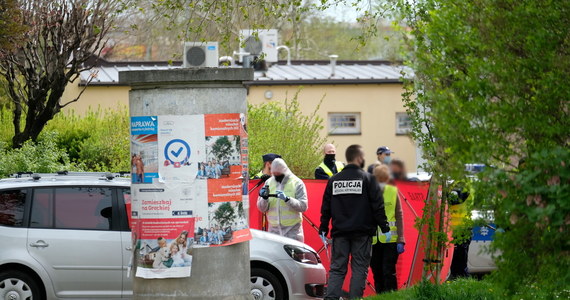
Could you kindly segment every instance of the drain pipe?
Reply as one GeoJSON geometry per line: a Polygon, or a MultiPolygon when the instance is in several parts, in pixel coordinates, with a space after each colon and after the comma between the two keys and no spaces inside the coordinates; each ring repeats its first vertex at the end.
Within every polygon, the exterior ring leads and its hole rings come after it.
{"type": "Polygon", "coordinates": [[[330,76],[331,78],[335,76],[336,62],[338,58],[338,55],[329,55],[331,70],[331,74],[330,76]]]}
{"type": "Polygon", "coordinates": [[[289,47],[288,47],[284,45],[281,45],[276,47],[277,51],[279,51],[281,49],[285,49],[287,52],[287,65],[291,65],[291,56],[289,47]]]}

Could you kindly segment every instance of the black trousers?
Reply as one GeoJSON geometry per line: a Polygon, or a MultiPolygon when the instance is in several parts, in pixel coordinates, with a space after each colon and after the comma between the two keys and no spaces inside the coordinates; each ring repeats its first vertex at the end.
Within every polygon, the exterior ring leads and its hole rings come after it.
{"type": "Polygon", "coordinates": [[[351,267],[352,275],[350,282],[349,298],[354,299],[361,298],[364,292],[367,274],[370,261],[371,251],[371,236],[357,236],[355,237],[333,237],[332,254],[329,276],[329,281],[325,299],[339,299],[342,295],[342,288],[347,271],[349,259],[351,267]]]}
{"type": "Polygon", "coordinates": [[[469,247],[471,240],[469,239],[463,243],[454,245],[454,251],[451,265],[450,270],[450,278],[452,279],[462,277],[467,277],[469,276],[467,264],[468,262],[468,255],[469,247]]]}
{"type": "Polygon", "coordinates": [[[379,242],[372,246],[372,257],[370,266],[373,274],[376,293],[380,293],[397,290],[396,266],[397,260],[399,255],[397,251],[397,243],[381,243],[379,242]]]}

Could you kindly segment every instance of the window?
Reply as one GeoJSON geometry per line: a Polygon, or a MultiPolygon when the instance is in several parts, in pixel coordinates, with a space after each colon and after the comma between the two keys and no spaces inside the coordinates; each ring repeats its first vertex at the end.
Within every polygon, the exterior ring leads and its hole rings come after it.
{"type": "Polygon", "coordinates": [[[32,204],[30,220],[30,227],[35,228],[53,228],[53,195],[54,197],[53,189],[35,189],[32,204]]]}
{"type": "Polygon", "coordinates": [[[396,135],[405,135],[411,132],[411,120],[407,113],[396,113],[396,135]]]}
{"type": "Polygon", "coordinates": [[[132,200],[131,191],[129,188],[120,189],[120,196],[123,200],[118,202],[120,206],[124,204],[125,212],[121,214],[122,218],[121,219],[122,224],[121,225],[121,230],[125,231],[129,231],[131,227],[134,228],[133,217],[138,217],[138,211],[132,212],[132,200]]]}
{"type": "Polygon", "coordinates": [[[0,225],[4,226],[17,227],[21,227],[23,223],[23,219],[25,207],[26,194],[26,190],[5,190],[0,192],[0,225]]]}
{"type": "Polygon", "coordinates": [[[349,135],[351,134],[356,135],[361,134],[360,113],[329,113],[328,117],[329,129],[329,135],[349,135]]]}
{"type": "Polygon", "coordinates": [[[93,187],[75,187],[71,188],[39,189],[34,192],[30,227],[42,228],[76,229],[99,230],[108,230],[112,229],[112,194],[111,189],[107,188],[93,187]]]}

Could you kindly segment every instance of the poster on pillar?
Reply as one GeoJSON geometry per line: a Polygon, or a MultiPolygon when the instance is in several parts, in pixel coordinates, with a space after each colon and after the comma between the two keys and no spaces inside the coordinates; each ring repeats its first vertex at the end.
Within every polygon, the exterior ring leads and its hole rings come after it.
{"type": "Polygon", "coordinates": [[[195,238],[198,243],[196,247],[207,247],[234,244],[252,239],[242,195],[247,195],[247,171],[247,148],[243,146],[247,144],[247,136],[245,114],[213,114],[204,116],[204,133],[206,159],[200,163],[199,172],[201,176],[207,183],[207,205],[202,205],[197,212],[202,221],[196,227],[195,238]]]}
{"type": "Polygon", "coordinates": [[[131,227],[136,231],[135,238],[138,239],[139,253],[137,265],[136,276],[144,278],[177,278],[190,276],[191,272],[192,254],[191,247],[193,243],[192,233],[194,232],[195,220],[193,209],[194,203],[199,197],[195,191],[200,189],[186,186],[173,187],[158,183],[159,184],[135,185],[131,188],[132,202],[131,207],[131,227]]]}
{"type": "Polygon", "coordinates": [[[246,210],[242,201],[247,194],[247,179],[248,169],[246,120],[244,114],[208,114],[210,115],[164,116],[131,117],[131,142],[133,181],[131,189],[131,226],[135,243],[139,245],[140,252],[136,276],[146,278],[170,278],[191,276],[192,248],[223,246],[251,240],[246,210]]]}

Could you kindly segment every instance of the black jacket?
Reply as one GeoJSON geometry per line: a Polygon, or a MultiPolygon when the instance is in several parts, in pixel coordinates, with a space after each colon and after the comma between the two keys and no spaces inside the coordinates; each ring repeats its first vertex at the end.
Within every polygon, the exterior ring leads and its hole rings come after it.
{"type": "MultiPolygon", "coordinates": [[[[330,177],[320,166],[315,169],[315,179],[324,179],[328,180],[330,177]]],[[[333,175],[338,173],[338,171],[336,165],[336,161],[333,161],[328,163],[326,162],[325,161],[325,165],[332,171],[333,175]]]]}
{"type": "Polygon", "coordinates": [[[366,235],[373,236],[379,225],[383,233],[388,232],[389,228],[384,208],[384,202],[381,190],[374,177],[357,166],[353,164],[348,164],[343,170],[332,177],[329,181],[325,190],[321,210],[321,219],[320,232],[324,232],[328,234],[330,220],[332,219],[332,236],[359,236],[366,235]]]}

